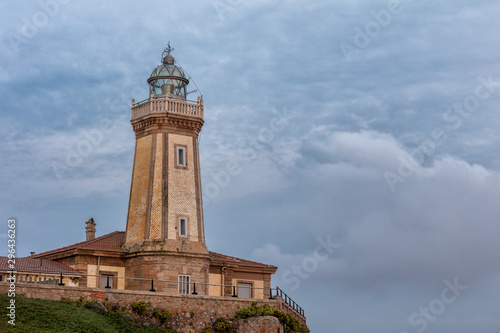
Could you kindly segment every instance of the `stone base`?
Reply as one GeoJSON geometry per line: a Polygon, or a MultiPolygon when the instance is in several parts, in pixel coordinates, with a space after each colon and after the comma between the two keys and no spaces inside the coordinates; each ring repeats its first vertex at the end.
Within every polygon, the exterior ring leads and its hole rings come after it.
{"type": "MultiPolygon", "coordinates": [[[[144,279],[165,280],[163,281],[154,281],[154,289],[159,292],[177,293],[179,288],[179,275],[186,275],[190,277],[189,293],[193,292],[193,283],[196,283],[196,291],[201,295],[208,294],[208,287],[204,284],[208,283],[210,260],[208,255],[167,252],[138,252],[127,256],[125,267],[125,275],[144,279]]],[[[151,281],[137,280],[127,280],[125,288],[137,290],[151,290],[151,281]]]]}
{"type": "Polygon", "coordinates": [[[263,316],[261,317],[253,317],[244,319],[240,319],[236,320],[237,329],[236,332],[239,333],[284,333],[284,328],[276,317],[272,316],[263,316]]]}

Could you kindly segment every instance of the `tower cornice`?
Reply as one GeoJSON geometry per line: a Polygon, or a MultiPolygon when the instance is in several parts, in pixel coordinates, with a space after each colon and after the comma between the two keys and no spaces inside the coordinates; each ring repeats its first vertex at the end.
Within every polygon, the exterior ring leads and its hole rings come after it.
{"type": "Polygon", "coordinates": [[[159,114],[148,114],[131,120],[131,123],[136,134],[136,138],[139,138],[149,134],[167,132],[173,133],[183,131],[197,135],[199,134],[204,123],[203,118],[179,115],[159,114]]]}
{"type": "Polygon", "coordinates": [[[131,123],[136,134],[137,138],[153,133],[161,132],[167,130],[183,130],[199,134],[203,125],[203,101],[200,96],[196,102],[176,98],[171,95],[159,96],[151,95],[148,100],[138,103],[132,102],[132,114],[131,123]]]}

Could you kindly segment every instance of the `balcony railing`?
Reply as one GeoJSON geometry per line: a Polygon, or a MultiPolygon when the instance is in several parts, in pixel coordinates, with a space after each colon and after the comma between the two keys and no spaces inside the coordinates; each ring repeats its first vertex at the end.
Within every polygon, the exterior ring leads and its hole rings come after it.
{"type": "Polygon", "coordinates": [[[132,120],[149,114],[157,113],[177,114],[193,116],[203,118],[203,100],[199,96],[197,101],[190,101],[174,98],[169,95],[152,96],[150,98],[144,101],[137,103],[133,100],[132,103],[132,120]]]}

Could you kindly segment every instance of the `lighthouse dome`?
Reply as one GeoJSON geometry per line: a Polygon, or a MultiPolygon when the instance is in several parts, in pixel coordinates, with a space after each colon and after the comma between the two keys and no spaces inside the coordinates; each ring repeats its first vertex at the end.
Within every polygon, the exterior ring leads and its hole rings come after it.
{"type": "Polygon", "coordinates": [[[151,94],[157,97],[169,97],[186,99],[187,91],[187,85],[189,84],[189,80],[182,68],[176,65],[174,57],[170,54],[173,50],[168,43],[168,46],[162,54],[162,64],[155,68],[147,81],[149,85],[151,94]]]}

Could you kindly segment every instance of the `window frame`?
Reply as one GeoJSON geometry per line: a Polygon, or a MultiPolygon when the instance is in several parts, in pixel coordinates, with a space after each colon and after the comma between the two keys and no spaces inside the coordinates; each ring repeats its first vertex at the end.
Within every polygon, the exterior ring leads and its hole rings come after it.
{"type": "Polygon", "coordinates": [[[111,289],[117,289],[117,278],[118,274],[117,272],[105,271],[99,271],[99,287],[101,288],[105,288],[107,284],[107,276],[111,277],[110,278],[110,285],[111,289]]]}
{"type": "Polygon", "coordinates": [[[178,292],[183,295],[190,294],[190,275],[185,275],[179,274],[178,277],[178,292]]]}
{"type": "Polygon", "coordinates": [[[178,216],[178,233],[179,237],[186,238],[188,237],[188,218],[185,216],[178,216]],[[185,224],[184,226],[185,228],[185,232],[183,235],[182,230],[182,222],[180,222],[184,220],[185,224]]]}
{"type": "Polygon", "coordinates": [[[237,281],[236,283],[236,287],[238,291],[238,298],[240,298],[240,288],[242,289],[249,289],[250,295],[249,299],[250,298],[254,298],[254,294],[253,291],[254,285],[253,281],[245,281],[241,280],[243,281],[237,281]],[[240,284],[245,285],[249,285],[249,287],[247,286],[242,286],[240,287],[240,284]]]}
{"type": "Polygon", "coordinates": [[[187,168],[188,164],[187,157],[187,146],[183,145],[175,145],[175,166],[178,168],[187,168]],[[180,163],[179,159],[180,153],[180,151],[184,152],[182,153],[183,163],[180,163]]]}

